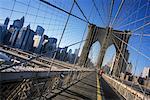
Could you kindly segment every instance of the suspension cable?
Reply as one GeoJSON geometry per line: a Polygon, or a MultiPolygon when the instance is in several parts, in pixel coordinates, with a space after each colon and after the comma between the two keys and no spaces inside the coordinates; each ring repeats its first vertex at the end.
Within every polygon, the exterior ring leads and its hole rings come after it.
{"type": "Polygon", "coordinates": [[[69,12],[59,7],[54,5],[49,2],[44,0],[39,0],[42,2],[46,4],[55,8],[59,10],[72,16],[76,18],[81,20],[82,21],[87,22],[85,23],[90,23],[88,21],[81,18],[73,14],[72,14],[69,12]]]}
{"type": "Polygon", "coordinates": [[[76,0],[74,0],[74,1],[82,14],[88,23],[91,23],[89,21],[80,7],[76,0]]]}

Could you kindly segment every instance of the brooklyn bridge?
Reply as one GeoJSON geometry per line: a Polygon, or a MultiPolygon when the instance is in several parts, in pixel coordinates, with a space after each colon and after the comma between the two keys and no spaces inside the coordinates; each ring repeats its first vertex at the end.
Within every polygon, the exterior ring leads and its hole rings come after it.
{"type": "Polygon", "coordinates": [[[150,37],[149,31],[150,25],[150,0],[1,0],[0,7],[0,99],[3,100],[149,100],[150,98],[150,37]]]}

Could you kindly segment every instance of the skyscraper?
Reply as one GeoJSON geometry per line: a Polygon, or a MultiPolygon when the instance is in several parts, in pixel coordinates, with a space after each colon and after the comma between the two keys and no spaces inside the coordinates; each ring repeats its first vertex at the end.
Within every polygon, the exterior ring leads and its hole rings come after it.
{"type": "Polygon", "coordinates": [[[67,56],[67,60],[69,61],[70,64],[72,61],[72,49],[69,49],[67,56]]]}
{"type": "Polygon", "coordinates": [[[10,41],[12,47],[13,46],[16,44],[16,41],[18,37],[20,29],[23,27],[24,21],[24,15],[20,20],[18,19],[13,22],[13,25],[11,25],[9,30],[12,34],[9,41],[10,41]]]}
{"type": "Polygon", "coordinates": [[[46,49],[48,42],[48,37],[49,36],[45,35],[43,36],[44,40],[42,44],[42,46],[40,52],[42,53],[46,53],[46,49]]]}
{"type": "Polygon", "coordinates": [[[55,38],[48,38],[48,41],[46,45],[45,46],[45,52],[49,53],[48,54],[47,53],[48,57],[53,57],[53,56],[55,52],[57,43],[57,39],[55,38]]]}
{"type": "Polygon", "coordinates": [[[142,74],[142,77],[147,78],[145,77],[150,78],[150,67],[144,67],[142,74]]]}
{"type": "Polygon", "coordinates": [[[24,16],[19,20],[20,19],[15,20],[12,26],[15,28],[19,29],[19,30],[23,27],[24,21],[24,16]]]}
{"type": "Polygon", "coordinates": [[[24,39],[26,33],[27,27],[25,27],[21,28],[21,30],[19,32],[17,38],[16,36],[16,41],[14,45],[16,46],[14,47],[21,48],[22,43],[24,39]]]}
{"type": "Polygon", "coordinates": [[[36,29],[36,33],[40,36],[42,36],[44,32],[44,28],[38,25],[36,29]]]}
{"type": "Polygon", "coordinates": [[[29,25],[26,27],[21,28],[21,30],[20,30],[18,35],[16,39],[15,47],[20,48],[24,48],[23,45],[24,47],[23,43],[27,42],[27,37],[29,36],[30,30],[30,25],[29,25]]]}
{"type": "Polygon", "coordinates": [[[41,47],[42,49],[42,44],[44,40],[43,34],[44,32],[44,28],[38,25],[36,29],[36,36],[34,36],[35,38],[34,39],[34,43],[35,51],[36,53],[40,53],[41,47]],[[36,43],[36,47],[35,45],[36,43]]]}
{"type": "Polygon", "coordinates": [[[1,25],[0,27],[0,43],[2,43],[3,34],[3,30],[1,25]]]}
{"type": "Polygon", "coordinates": [[[4,22],[4,24],[0,25],[0,43],[2,43],[6,42],[4,38],[7,38],[7,33],[6,35],[7,31],[7,27],[9,22],[9,18],[7,17],[4,22]]]}
{"type": "MultiPolygon", "coordinates": [[[[29,28],[27,28],[29,30],[26,31],[26,35],[22,44],[21,49],[28,51],[32,51],[33,49],[33,41],[34,43],[33,38],[35,34],[35,32],[29,28]]],[[[27,26],[29,27],[29,25],[27,26]]]]}
{"type": "Polygon", "coordinates": [[[4,26],[5,24],[7,28],[9,22],[9,18],[7,17],[4,22],[4,26]]]}
{"type": "Polygon", "coordinates": [[[126,68],[126,72],[131,73],[132,72],[132,68],[133,66],[131,62],[129,64],[129,61],[126,68]]]}
{"type": "Polygon", "coordinates": [[[4,45],[9,45],[11,43],[9,41],[12,33],[7,30],[4,37],[3,42],[4,45]]]}
{"type": "Polygon", "coordinates": [[[66,48],[62,48],[61,53],[60,60],[62,61],[66,61],[67,55],[67,51],[68,47],[64,47],[66,48]]]}
{"type": "Polygon", "coordinates": [[[15,29],[12,34],[10,38],[10,40],[11,46],[15,46],[18,35],[20,30],[19,29],[15,29]]]}

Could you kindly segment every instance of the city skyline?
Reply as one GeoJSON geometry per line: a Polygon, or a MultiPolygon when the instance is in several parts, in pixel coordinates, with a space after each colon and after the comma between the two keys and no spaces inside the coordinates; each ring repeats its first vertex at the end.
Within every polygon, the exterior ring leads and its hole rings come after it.
{"type": "Polygon", "coordinates": [[[7,17],[4,22],[4,24],[0,25],[0,43],[6,45],[10,46],[11,47],[21,49],[26,52],[31,52],[39,54],[43,54],[43,56],[46,56],[51,58],[55,57],[55,59],[57,59],[61,61],[67,61],[72,64],[77,63],[78,58],[78,54],[79,50],[77,49],[75,49],[74,53],[72,53],[72,49],[67,50],[69,46],[63,47],[64,48],[57,47],[57,39],[52,37],[48,37],[48,36],[43,34],[45,30],[42,26],[37,25],[36,31],[33,31],[30,27],[30,23],[28,26],[24,27],[23,28],[25,17],[24,19],[24,15],[22,18],[14,20],[13,24],[9,26],[8,27],[9,22],[9,18],[7,17]],[[55,54],[56,52],[56,56],[55,54]]]}

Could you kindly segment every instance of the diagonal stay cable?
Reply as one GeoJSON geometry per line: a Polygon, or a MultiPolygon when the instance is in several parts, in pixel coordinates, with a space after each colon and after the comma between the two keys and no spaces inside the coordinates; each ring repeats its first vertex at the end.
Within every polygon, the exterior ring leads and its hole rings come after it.
{"type": "Polygon", "coordinates": [[[107,2],[105,6],[107,7],[106,10],[106,23],[108,26],[109,18],[109,11],[111,3],[112,2],[108,1],[107,2]]]}
{"type": "MultiPolygon", "coordinates": [[[[130,35],[134,36],[132,35],[136,36],[140,36],[142,34],[136,33],[131,33],[133,34],[129,33],[122,33],[125,34],[130,35]]],[[[145,33],[145,35],[143,32],[143,37],[150,37],[150,34],[145,33]]]]}
{"type": "MultiPolygon", "coordinates": [[[[142,44],[143,36],[144,32],[144,28],[143,26],[141,36],[140,37],[138,50],[140,51],[142,44]]],[[[139,62],[140,55],[138,53],[135,65],[135,70],[133,75],[134,77],[138,64],[138,60],[139,62]]],[[[149,0],[148,0],[148,4],[146,8],[145,17],[148,13],[149,5],[149,0]]],[[[144,91],[140,84],[138,84],[143,93],[145,94],[145,89],[144,91]]],[[[145,25],[146,21],[144,18],[144,23],[145,25]]],[[[133,86],[133,82],[132,81],[131,88],[133,86]]]]}
{"type": "MultiPolygon", "coordinates": [[[[135,23],[139,22],[146,19],[146,18],[150,18],[150,16],[145,16],[147,17],[144,17],[134,21],[128,23],[119,27],[120,28],[127,27],[125,26],[131,25],[135,23]]],[[[117,26],[116,25],[116,27],[117,27],[117,26]]]]}
{"type": "MultiPolygon", "coordinates": [[[[29,62],[42,56],[46,54],[41,54],[43,55],[39,55],[35,57],[33,57],[29,59],[19,63],[13,64],[7,67],[3,68],[0,69],[0,71],[10,68],[14,66],[17,66],[22,64],[23,63],[29,62]]],[[[65,29],[64,27],[63,34],[66,28],[67,24],[65,24],[65,29]]],[[[57,45],[60,45],[61,40],[60,42],[59,40],[59,44],[57,45]]],[[[69,20],[68,18],[66,23],[68,23],[68,19],[69,20]]],[[[71,15],[69,12],[69,17],[71,15]]],[[[62,35],[60,41],[62,38],[62,36],[64,35],[62,35]]],[[[73,8],[73,7],[72,6],[72,8],[73,8]]]]}
{"type": "MultiPolygon", "coordinates": [[[[128,61],[125,58],[122,52],[121,52],[121,50],[119,50],[119,47],[117,46],[117,44],[113,38],[112,39],[116,45],[116,46],[123,59],[127,65],[128,64],[128,61]]],[[[142,90],[142,92],[144,92],[144,90],[142,89],[140,85],[140,89],[142,90]]],[[[136,64],[135,67],[138,65],[136,64]]],[[[132,87],[133,84],[131,86],[132,87]]],[[[120,70],[121,71],[121,69],[120,70]]],[[[123,81],[122,82],[123,82],[123,81]]],[[[133,83],[133,82],[132,82],[133,83]]]]}
{"type": "MultiPolygon", "coordinates": [[[[120,12],[121,16],[120,14],[119,20],[116,21],[116,23],[114,23],[113,27],[116,27],[119,23],[120,25],[120,21],[122,21],[128,14],[129,16],[129,11],[131,10],[129,10],[132,3],[131,4],[131,0],[130,2],[129,0],[125,2],[124,5],[125,6],[123,10],[125,11],[120,12]]],[[[133,4],[133,6],[134,6],[134,5],[133,4]]],[[[117,19],[118,19],[118,18],[117,17],[117,19]]]]}
{"type": "MultiPolygon", "coordinates": [[[[119,58],[118,59],[122,60],[120,58],[122,55],[122,58],[125,62],[127,66],[128,64],[128,62],[125,57],[125,53],[124,55],[121,50],[122,49],[124,44],[122,42],[121,44],[121,48],[119,50],[119,47],[115,41],[115,39],[111,37],[111,38],[116,45],[117,48],[119,52],[119,56],[118,54],[119,58]],[[120,57],[120,55],[121,55],[121,56],[120,57]]],[[[119,72],[121,72],[121,68],[119,66],[119,72]]],[[[120,62],[117,62],[117,66],[118,64],[120,62]]],[[[117,55],[116,54],[116,56],[117,56],[117,55]]]]}
{"type": "MultiPolygon", "coordinates": [[[[149,16],[144,16],[143,18],[140,18],[138,19],[139,11],[140,11],[140,5],[142,1],[139,1],[139,3],[137,4],[137,12],[135,13],[135,17],[133,21],[129,22],[124,25],[121,24],[121,25],[119,24],[119,25],[116,25],[117,28],[119,26],[119,28],[121,28],[133,24],[136,25],[136,23],[146,19],[145,18],[148,18],[149,16]],[[135,24],[134,23],[135,23],[135,24]],[[120,27],[121,26],[121,27],[120,27]]],[[[147,5],[150,5],[148,3],[146,3],[147,5]]],[[[145,5],[145,4],[144,4],[145,5]]],[[[142,10],[142,9],[141,10],[142,10]]],[[[129,17],[130,18],[130,17],[129,17]]]]}
{"type": "Polygon", "coordinates": [[[88,23],[91,23],[89,21],[80,7],[76,0],[74,0],[74,1],[82,14],[88,23]]]}
{"type": "Polygon", "coordinates": [[[134,15],[135,14],[140,10],[144,8],[142,7],[144,7],[148,4],[147,3],[143,5],[137,9],[133,12],[129,14],[126,18],[120,21],[122,23],[118,24],[118,26],[123,24],[123,22],[124,22],[134,15]]]}
{"type": "Polygon", "coordinates": [[[108,22],[108,26],[110,26],[112,14],[114,4],[114,0],[112,0],[111,5],[109,12],[109,13],[108,17],[109,15],[108,19],[109,18],[108,22]]]}
{"type": "Polygon", "coordinates": [[[114,19],[112,22],[111,26],[114,26],[112,25],[116,22],[115,21],[119,14],[122,8],[125,1],[126,0],[122,0],[119,7],[114,19]]]}
{"type": "Polygon", "coordinates": [[[39,0],[42,2],[54,8],[59,10],[72,16],[76,18],[81,20],[82,21],[87,22],[85,23],[90,23],[88,21],[77,16],[73,14],[72,14],[69,12],[57,6],[56,6],[49,2],[44,0],[39,0]]]}
{"type": "Polygon", "coordinates": [[[113,38],[112,39],[114,43],[115,43],[118,50],[126,64],[129,64],[126,62],[128,62],[125,58],[125,57],[119,48],[117,44],[113,38]]]}
{"type": "Polygon", "coordinates": [[[106,20],[108,16],[107,15],[107,9],[104,8],[105,5],[107,5],[107,1],[104,5],[104,1],[102,0],[100,4],[101,4],[102,7],[101,7],[103,14],[103,15],[106,19],[105,18],[106,21],[105,22],[107,23],[107,20],[106,20]]]}
{"type": "Polygon", "coordinates": [[[147,23],[137,28],[130,32],[135,32],[149,25],[150,25],[150,22],[147,23]]]}
{"type": "MultiPolygon", "coordinates": [[[[137,13],[135,13],[135,18],[134,18],[134,21],[131,21],[127,23],[124,23],[126,26],[127,24],[132,24],[135,23],[134,25],[136,25],[136,22],[141,21],[138,19],[138,12],[137,13]],[[139,20],[137,21],[137,20],[139,20]]],[[[127,16],[125,15],[126,17],[128,17],[128,15],[130,15],[130,13],[129,12],[133,10],[129,10],[132,9],[133,7],[130,7],[129,5],[130,9],[127,10],[128,12],[127,16]]],[[[138,2],[138,4],[137,4],[137,10],[140,8],[141,1],[138,2]]],[[[121,25],[121,27],[124,26],[124,25],[121,24],[115,25],[115,27],[119,27],[120,28],[121,25]]],[[[130,19],[130,17],[128,19],[130,19]]],[[[131,4],[133,4],[131,3],[131,4]]],[[[134,4],[135,5],[135,4],[134,4]]],[[[135,9],[136,10],[136,9],[135,9]]],[[[141,19],[142,20],[142,19],[141,19]]],[[[122,21],[123,22],[123,21],[122,21]]]]}
{"type": "Polygon", "coordinates": [[[127,45],[132,49],[140,54],[144,57],[148,59],[149,61],[150,59],[150,57],[149,57],[136,49],[136,48],[130,45],[126,42],[114,34],[113,33],[111,34],[119,40],[123,42],[123,43],[127,45]]]}
{"type": "Polygon", "coordinates": [[[99,11],[94,0],[92,0],[93,3],[95,8],[98,13],[99,17],[100,17],[103,24],[105,25],[105,24],[99,11]]]}

